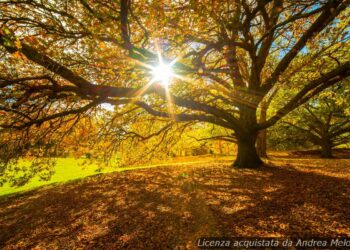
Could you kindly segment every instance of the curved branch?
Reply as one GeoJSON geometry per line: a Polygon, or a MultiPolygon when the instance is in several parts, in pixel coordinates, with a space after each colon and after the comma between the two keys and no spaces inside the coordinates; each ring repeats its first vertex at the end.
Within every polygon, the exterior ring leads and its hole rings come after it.
{"type": "Polygon", "coordinates": [[[263,129],[271,126],[287,114],[293,110],[306,102],[314,96],[326,88],[337,83],[345,78],[350,76],[350,60],[348,62],[324,75],[319,78],[312,81],[308,84],[285,105],[284,107],[277,111],[275,115],[265,122],[258,125],[258,129],[263,129]]]}
{"type": "Polygon", "coordinates": [[[28,122],[21,125],[0,125],[2,128],[9,129],[18,129],[18,130],[35,125],[40,125],[44,122],[58,118],[67,116],[73,114],[79,114],[84,112],[88,110],[93,107],[94,107],[103,102],[103,98],[99,98],[82,107],[77,109],[69,110],[58,113],[44,117],[40,119],[33,119],[28,122]]]}
{"type": "Polygon", "coordinates": [[[329,24],[334,20],[336,16],[348,6],[350,0],[347,0],[344,2],[340,0],[333,1],[329,1],[325,6],[324,10],[316,20],[311,26],[301,37],[295,44],[291,50],[287,53],[279,63],[274,71],[271,76],[261,88],[265,92],[271,89],[280,76],[287,68],[291,62],[298,54],[310,39],[319,33],[329,24]]]}
{"type": "Polygon", "coordinates": [[[183,122],[184,121],[201,121],[216,124],[220,126],[232,129],[232,125],[229,123],[216,117],[208,115],[200,114],[171,114],[166,112],[158,111],[152,108],[152,107],[147,104],[143,102],[134,102],[134,104],[142,108],[150,114],[155,116],[168,118],[183,122]]]}

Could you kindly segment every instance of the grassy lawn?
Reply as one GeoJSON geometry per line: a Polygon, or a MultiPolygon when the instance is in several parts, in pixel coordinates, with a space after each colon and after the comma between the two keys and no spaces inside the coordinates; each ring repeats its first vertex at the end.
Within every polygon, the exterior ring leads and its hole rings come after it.
{"type": "MultiPolygon", "coordinates": [[[[0,196],[18,192],[30,190],[41,186],[50,184],[55,183],[65,182],[71,180],[77,179],[97,174],[98,166],[94,164],[83,166],[79,165],[79,160],[72,158],[58,158],[56,164],[55,169],[55,173],[49,181],[42,181],[39,177],[35,177],[26,184],[22,186],[18,187],[14,187],[6,183],[4,186],[0,187],[0,196]]],[[[102,173],[111,172],[117,170],[114,168],[106,168],[101,171],[102,173]]],[[[25,164],[27,163],[22,161],[21,164],[25,164]]]]}
{"type": "MultiPolygon", "coordinates": [[[[14,193],[20,192],[27,191],[43,186],[55,183],[63,183],[69,181],[86,177],[102,173],[106,173],[118,171],[124,171],[136,169],[141,168],[148,168],[162,166],[166,166],[170,164],[174,166],[185,164],[200,163],[215,161],[217,159],[210,156],[203,156],[199,157],[181,157],[170,160],[165,163],[163,162],[158,163],[150,165],[139,165],[127,167],[112,167],[104,168],[98,172],[99,167],[95,164],[90,164],[82,166],[79,164],[83,161],[78,159],[72,158],[58,158],[56,164],[55,169],[55,173],[49,181],[43,181],[39,179],[39,177],[34,178],[26,184],[22,186],[18,187],[13,187],[7,183],[0,188],[0,196],[8,195],[14,193]]],[[[218,157],[222,160],[226,159],[228,160],[232,160],[232,157],[218,157]]]]}

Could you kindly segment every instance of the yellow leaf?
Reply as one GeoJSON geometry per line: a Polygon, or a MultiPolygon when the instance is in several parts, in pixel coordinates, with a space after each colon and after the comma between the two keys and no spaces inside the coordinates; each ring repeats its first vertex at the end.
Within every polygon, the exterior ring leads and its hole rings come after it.
{"type": "Polygon", "coordinates": [[[22,47],[20,40],[19,41],[18,37],[14,43],[16,48],[21,49],[22,47]]]}
{"type": "Polygon", "coordinates": [[[100,42],[99,44],[100,48],[104,49],[105,47],[106,49],[106,44],[104,42],[100,42]]]}

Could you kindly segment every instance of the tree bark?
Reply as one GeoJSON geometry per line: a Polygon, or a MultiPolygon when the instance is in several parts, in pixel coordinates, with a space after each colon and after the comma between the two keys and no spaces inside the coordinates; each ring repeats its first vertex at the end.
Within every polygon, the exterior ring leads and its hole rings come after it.
{"type": "Polygon", "coordinates": [[[257,140],[257,152],[259,156],[263,158],[267,158],[267,133],[266,129],[264,129],[259,132],[257,140]]]}
{"type": "MultiPolygon", "coordinates": [[[[262,157],[267,157],[267,135],[267,131],[265,128],[258,133],[257,144],[257,151],[259,156],[262,157]]],[[[269,105],[270,101],[263,101],[261,104],[260,118],[259,121],[261,123],[266,122],[267,114],[267,109],[269,105]]]]}
{"type": "MultiPolygon", "coordinates": [[[[270,105],[272,100],[277,93],[277,89],[275,87],[271,92],[261,103],[260,115],[259,122],[261,124],[267,121],[267,111],[270,105]]],[[[259,132],[257,140],[257,151],[259,156],[265,158],[267,158],[267,129],[264,129],[259,132]]]]}
{"type": "Polygon", "coordinates": [[[234,167],[241,168],[246,168],[255,169],[260,167],[263,165],[263,161],[260,158],[258,154],[255,146],[257,137],[257,133],[251,133],[244,136],[237,137],[237,144],[238,148],[237,157],[233,165],[234,167]]]}
{"type": "Polygon", "coordinates": [[[321,149],[321,157],[324,158],[333,158],[332,149],[332,144],[329,142],[324,142],[323,144],[322,142],[321,149]]]}

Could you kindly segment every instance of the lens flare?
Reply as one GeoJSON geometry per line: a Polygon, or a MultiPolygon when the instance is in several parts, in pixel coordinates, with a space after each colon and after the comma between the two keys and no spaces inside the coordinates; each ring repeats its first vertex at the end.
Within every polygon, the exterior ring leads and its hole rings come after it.
{"type": "Polygon", "coordinates": [[[164,89],[165,93],[165,99],[167,103],[168,112],[170,119],[176,120],[174,114],[174,106],[171,93],[170,95],[170,85],[172,81],[178,79],[184,81],[190,81],[187,78],[174,72],[173,68],[176,64],[178,60],[180,60],[183,56],[179,56],[169,62],[164,62],[162,55],[157,43],[156,44],[156,50],[158,58],[158,62],[156,65],[148,64],[144,62],[139,61],[135,59],[130,59],[142,67],[148,70],[149,73],[152,77],[149,82],[139,89],[133,96],[136,102],[138,97],[141,97],[153,84],[157,84],[161,85],[164,89]]]}
{"type": "Polygon", "coordinates": [[[154,82],[158,82],[164,86],[164,87],[168,87],[171,79],[174,75],[174,74],[171,68],[171,65],[168,65],[161,63],[160,64],[152,69],[152,73],[154,82]]]}

